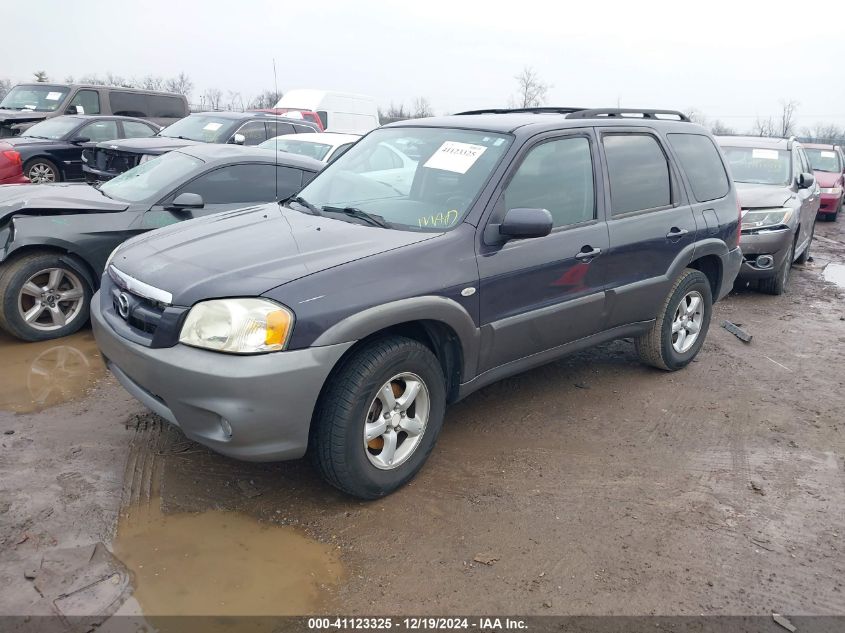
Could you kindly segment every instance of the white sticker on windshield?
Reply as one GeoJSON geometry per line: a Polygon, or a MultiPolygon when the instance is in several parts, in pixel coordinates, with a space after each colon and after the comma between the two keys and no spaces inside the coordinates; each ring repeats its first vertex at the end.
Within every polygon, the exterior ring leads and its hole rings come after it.
{"type": "Polygon", "coordinates": [[[423,167],[442,170],[465,174],[485,151],[487,148],[483,146],[453,141],[446,141],[434,153],[427,161],[423,167]]]}
{"type": "Polygon", "coordinates": [[[836,156],[835,152],[831,151],[821,151],[821,157],[824,158],[835,158],[836,156]]]}
{"type": "Polygon", "coordinates": [[[50,92],[45,96],[46,100],[55,101],[56,101],[60,100],[62,96],[62,92],[50,92]]]}
{"type": "Polygon", "coordinates": [[[222,123],[211,122],[211,123],[206,124],[203,129],[204,130],[211,131],[215,131],[219,130],[222,126],[222,123]]]}
{"type": "Polygon", "coordinates": [[[752,157],[757,159],[778,160],[779,156],[778,150],[764,149],[752,149],[752,157]]]}

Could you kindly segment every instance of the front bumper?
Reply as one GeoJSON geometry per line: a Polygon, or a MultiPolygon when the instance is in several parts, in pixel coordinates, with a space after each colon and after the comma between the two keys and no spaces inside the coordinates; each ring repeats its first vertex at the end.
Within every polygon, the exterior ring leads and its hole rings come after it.
{"type": "Polygon", "coordinates": [[[790,228],[755,234],[741,234],[741,247],[744,258],[739,273],[739,278],[748,280],[769,278],[774,276],[787,255],[789,248],[793,241],[794,231],[790,228]],[[754,263],[757,255],[770,254],[774,260],[769,268],[760,268],[754,263]]]}
{"type": "Polygon", "coordinates": [[[104,182],[112,179],[120,174],[120,172],[114,172],[96,169],[91,167],[86,164],[82,168],[84,176],[87,182],[91,183],[104,182]]]}
{"type": "Polygon", "coordinates": [[[307,349],[247,356],[230,355],[194,348],[180,344],[167,348],[150,348],[121,338],[103,317],[99,291],[91,302],[91,320],[94,334],[107,366],[128,392],[160,416],[181,428],[187,437],[227,456],[250,461],[272,461],[300,458],[306,451],[312,414],[324,382],[340,357],[352,346],[353,342],[307,349]]]}

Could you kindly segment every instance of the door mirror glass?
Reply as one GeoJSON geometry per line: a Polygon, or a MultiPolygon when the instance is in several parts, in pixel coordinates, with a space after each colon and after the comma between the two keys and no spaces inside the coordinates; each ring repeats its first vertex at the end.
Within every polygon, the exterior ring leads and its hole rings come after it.
{"type": "Polygon", "coordinates": [[[540,208],[513,208],[508,211],[499,227],[499,234],[506,238],[533,238],[546,236],[551,232],[553,225],[553,218],[548,210],[540,208]]]}
{"type": "Polygon", "coordinates": [[[798,184],[799,188],[804,189],[811,188],[815,182],[815,178],[813,174],[809,173],[802,173],[798,178],[798,184]]]}
{"type": "Polygon", "coordinates": [[[231,143],[239,145],[243,145],[245,143],[246,139],[245,135],[240,133],[235,133],[232,138],[231,143]]]}
{"type": "Polygon", "coordinates": [[[200,209],[204,207],[204,203],[203,199],[199,194],[187,192],[185,192],[178,195],[168,206],[169,209],[174,209],[178,210],[187,209],[200,209]]]}

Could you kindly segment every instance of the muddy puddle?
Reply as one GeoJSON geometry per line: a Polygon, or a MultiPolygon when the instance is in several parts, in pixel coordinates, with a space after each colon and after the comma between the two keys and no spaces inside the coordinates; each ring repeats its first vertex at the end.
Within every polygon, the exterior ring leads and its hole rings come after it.
{"type": "Polygon", "coordinates": [[[106,371],[91,332],[86,330],[70,336],[50,341],[26,343],[0,333],[0,410],[18,413],[32,413],[82,397],[106,371]]]}
{"type": "Polygon", "coordinates": [[[216,510],[199,513],[164,514],[156,500],[148,506],[142,506],[121,517],[113,547],[114,553],[134,574],[134,596],[145,619],[173,615],[246,616],[302,615],[315,612],[325,605],[329,591],[342,578],[342,569],[335,549],[307,538],[293,528],[262,523],[244,514],[216,510]]]}
{"type": "Polygon", "coordinates": [[[825,280],[835,284],[841,288],[845,289],[845,264],[831,263],[824,267],[823,275],[825,280]]]}

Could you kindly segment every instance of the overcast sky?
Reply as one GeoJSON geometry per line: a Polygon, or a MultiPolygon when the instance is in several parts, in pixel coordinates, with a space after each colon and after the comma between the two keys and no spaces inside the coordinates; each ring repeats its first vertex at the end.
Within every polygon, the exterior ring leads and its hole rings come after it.
{"type": "Polygon", "coordinates": [[[195,84],[192,102],[208,86],[241,92],[245,100],[273,85],[272,59],[276,60],[279,89],[318,88],[374,95],[382,106],[426,96],[437,113],[504,105],[516,90],[515,74],[529,65],[551,86],[545,103],[555,105],[693,108],[742,131],[752,125],[756,116],[777,115],[781,99],[797,99],[800,127],[824,120],[845,126],[845,31],[841,27],[845,6],[832,0],[817,0],[803,4],[755,1],[568,2],[425,0],[414,2],[364,0],[188,1],[41,0],[35,15],[29,2],[4,2],[4,54],[0,66],[0,77],[30,81],[34,70],[45,70],[53,80],[93,73],[129,76],[189,74],[195,84]]]}

